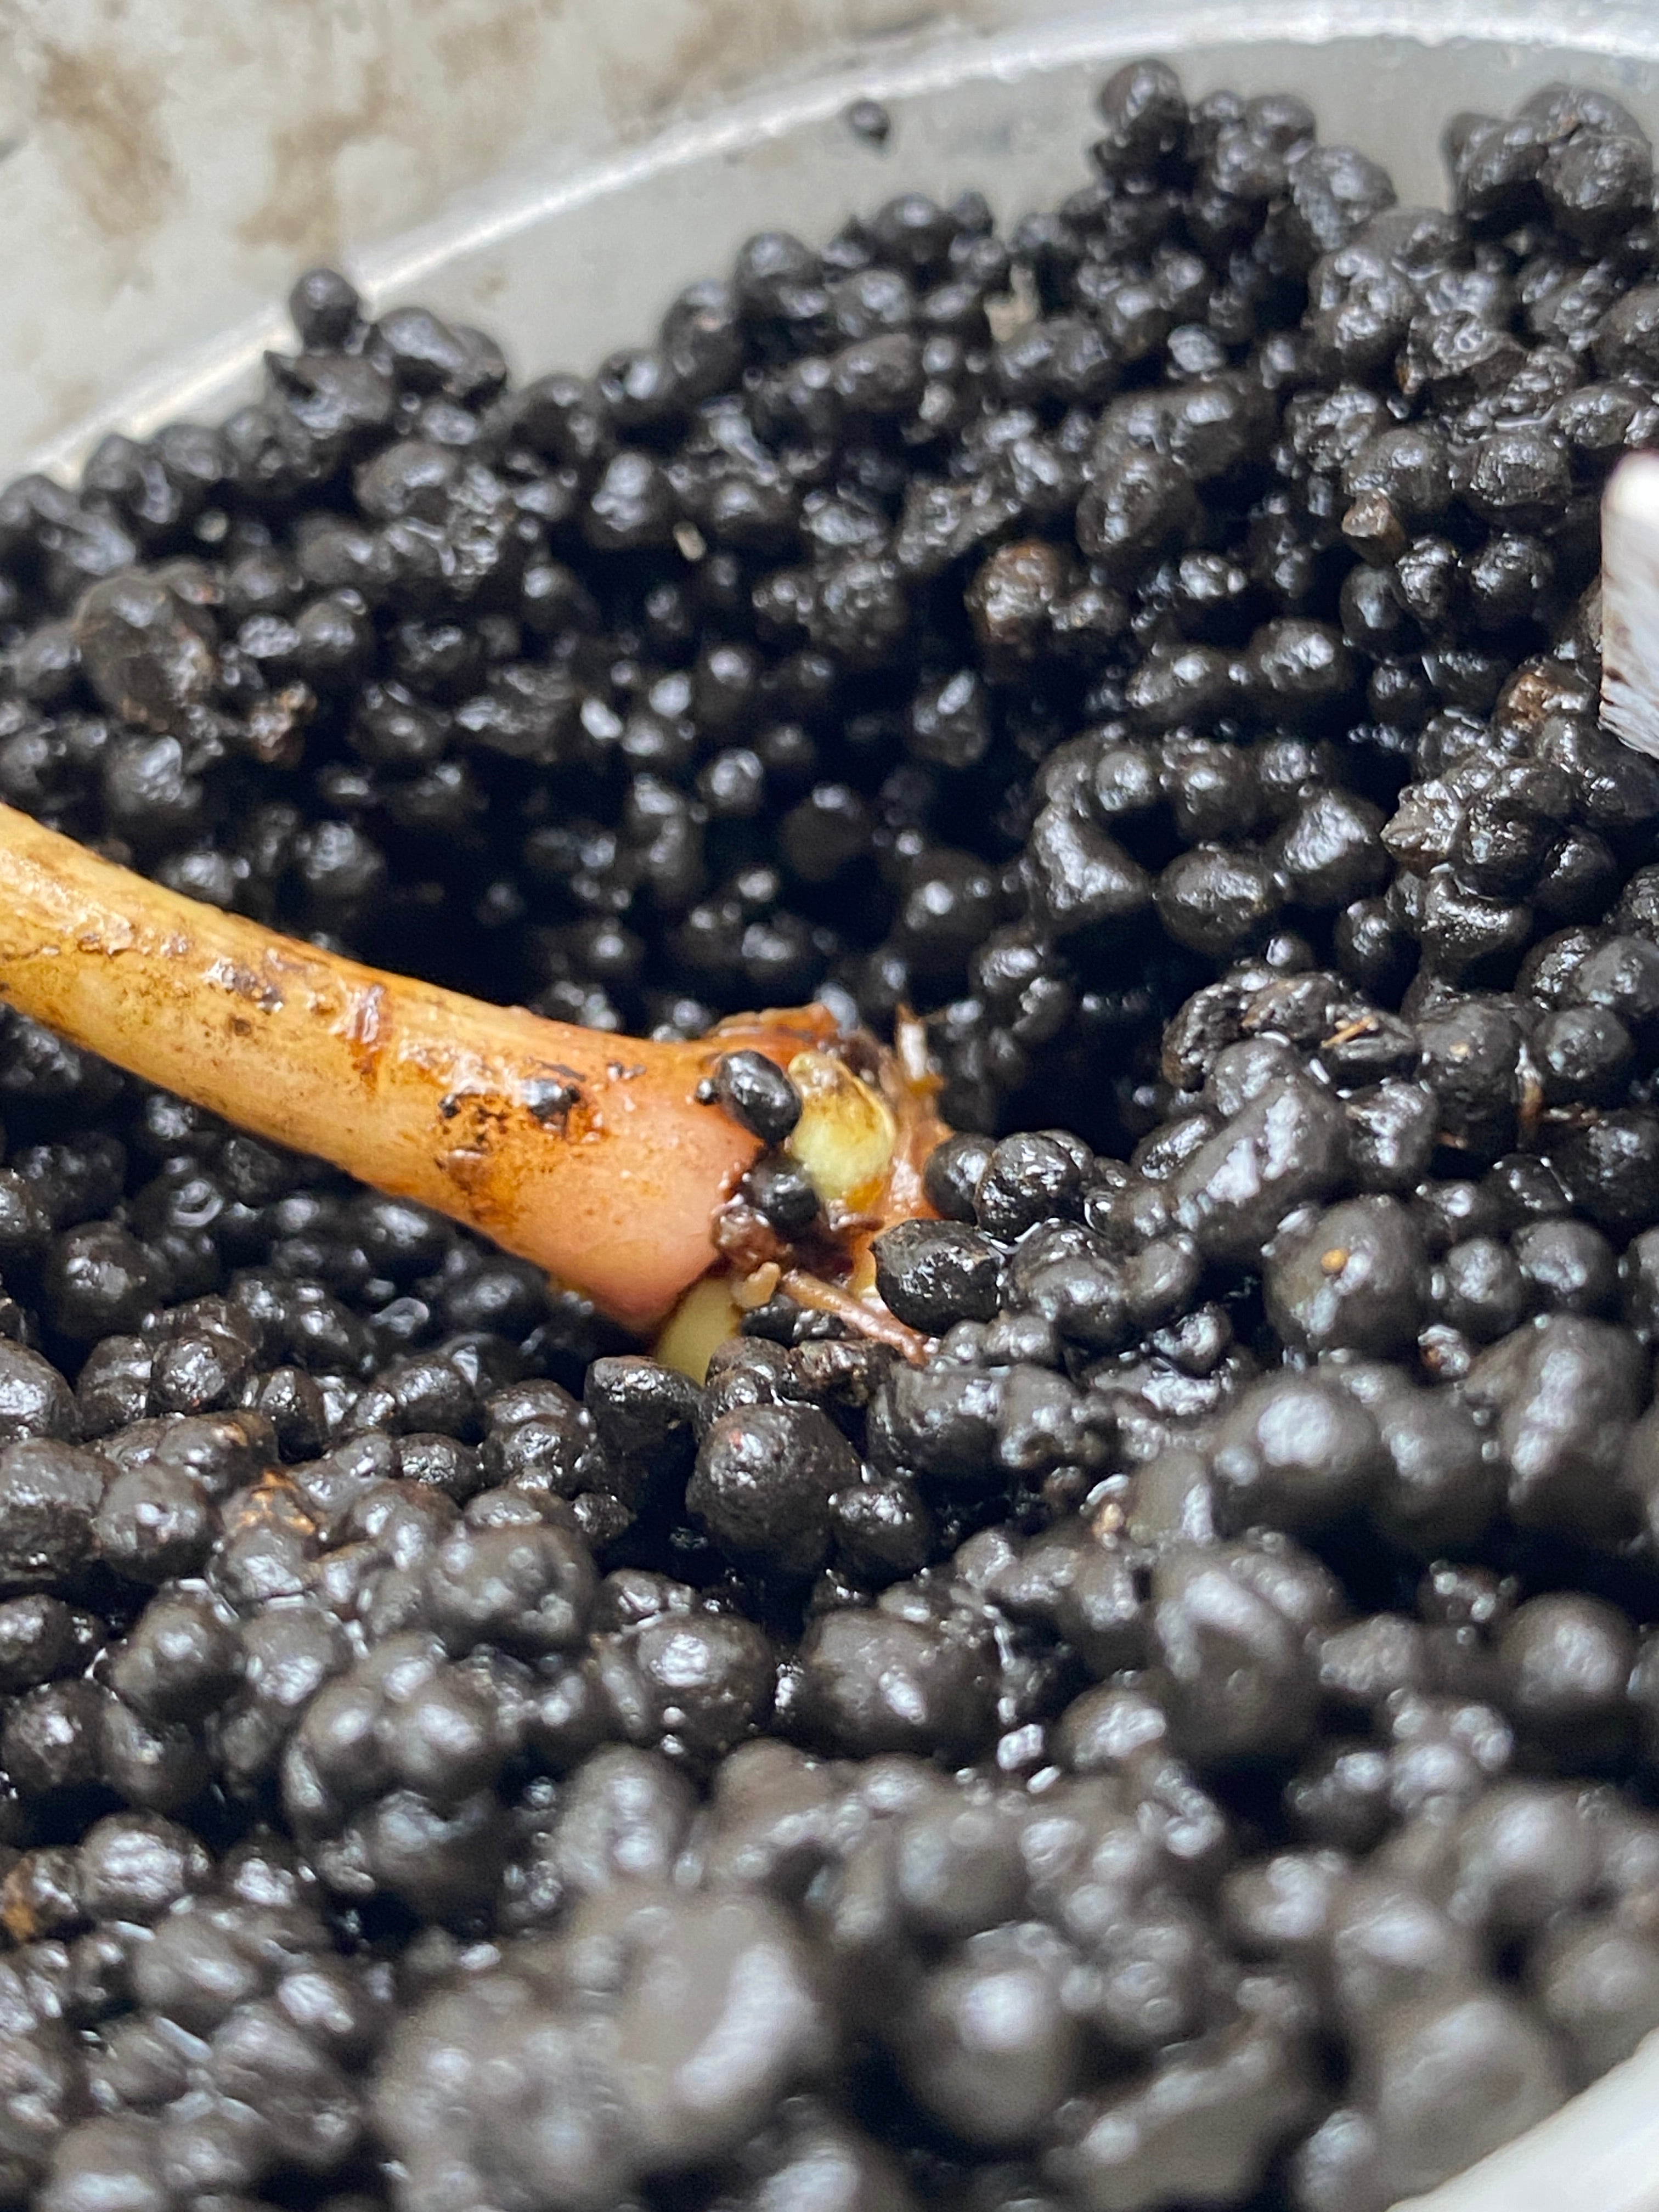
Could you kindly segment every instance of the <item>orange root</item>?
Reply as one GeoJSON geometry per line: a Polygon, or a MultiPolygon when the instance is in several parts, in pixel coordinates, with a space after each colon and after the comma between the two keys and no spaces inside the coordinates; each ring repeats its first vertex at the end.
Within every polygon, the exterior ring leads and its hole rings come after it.
{"type": "Polygon", "coordinates": [[[748,1047],[785,1064],[799,1051],[835,1042],[835,1021],[823,1007],[742,1018],[699,1042],[666,1042],[617,1038],[381,973],[185,898],[111,864],[15,811],[0,806],[0,1000],[90,1050],[264,1138],[326,1159],[380,1190],[426,1204],[540,1265],[631,1328],[648,1328],[711,1265],[711,1213],[759,1150],[756,1139],[696,1092],[726,1051],[748,1047]]]}
{"type": "Polygon", "coordinates": [[[829,1201],[827,1226],[802,1253],[775,1248],[772,1279],[800,1303],[835,1315],[915,1358],[925,1341],[889,1315],[874,1291],[873,1237],[893,1222],[929,1213],[921,1177],[927,1154],[944,1134],[920,1024],[902,1014],[891,1052],[861,1036],[844,1039],[823,1006],[735,1018],[699,1041],[668,1042],[623,1038],[551,1021],[371,969],[182,896],[108,862],[10,808],[0,809],[0,1000],[127,1070],[268,1139],[328,1160],[368,1185],[433,1207],[541,1266],[631,1329],[648,1330],[716,1261],[716,1216],[760,1148],[753,1136],[698,1092],[725,1053],[750,1048],[787,1066],[800,1054],[832,1054],[845,1067],[830,1079],[893,1141],[854,1213],[829,1201]]]}

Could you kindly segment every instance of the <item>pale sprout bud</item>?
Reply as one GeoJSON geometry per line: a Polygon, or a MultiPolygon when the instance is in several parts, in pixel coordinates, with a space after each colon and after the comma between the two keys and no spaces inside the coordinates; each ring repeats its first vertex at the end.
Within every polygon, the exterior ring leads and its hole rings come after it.
{"type": "Polygon", "coordinates": [[[830,1218],[864,1212],[878,1200],[893,1158],[897,1133],[894,1113],[879,1094],[838,1060],[822,1052],[803,1051],[789,1061],[787,1073],[803,1102],[799,1120],[787,1141],[787,1149],[805,1170],[830,1218]]]}

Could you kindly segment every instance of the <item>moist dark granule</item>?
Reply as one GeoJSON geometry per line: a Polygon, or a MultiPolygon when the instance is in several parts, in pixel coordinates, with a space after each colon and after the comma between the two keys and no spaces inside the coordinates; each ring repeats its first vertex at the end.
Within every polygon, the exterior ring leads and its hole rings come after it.
{"type": "MultiPolygon", "coordinates": [[[[819,995],[848,1021],[922,1016],[955,1134],[926,1165],[933,1220],[877,1241],[881,1295],[933,1347],[920,1366],[775,1296],[693,1383],[478,1239],[142,1087],[16,1016],[0,1036],[0,2198],[56,2212],[212,2212],[228,2204],[564,2212],[780,2212],[808,2203],[1000,2212],[1384,2212],[1537,2121],[1659,2028],[1659,769],[1599,727],[1598,494],[1622,452],[1659,442],[1659,252],[1648,139],[1618,101],[1569,87],[1447,126],[1451,209],[1413,209],[1292,96],[1204,98],[1149,61],[1105,86],[1091,178],[1005,233],[982,197],[899,196],[819,245],[769,232],[593,374],[514,381],[489,338],[413,307],[371,318],[345,278],[313,270],[291,295],[300,343],[228,423],[104,440],[74,489],[31,477],[0,493],[0,798],[183,890],[347,951],[602,1030],[698,1035],[722,1013],[819,995]]],[[[713,1089],[766,1148],[738,1195],[785,1238],[811,1231],[817,1194],[786,1146],[800,1102],[771,1063],[732,1054],[713,1089]]]]}

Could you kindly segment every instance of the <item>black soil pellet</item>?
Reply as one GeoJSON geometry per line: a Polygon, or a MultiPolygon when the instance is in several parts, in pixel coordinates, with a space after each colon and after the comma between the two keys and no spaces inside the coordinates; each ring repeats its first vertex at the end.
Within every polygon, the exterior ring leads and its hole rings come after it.
{"type": "Polygon", "coordinates": [[[793,1130],[801,1113],[801,1099],[787,1073],[774,1061],[757,1052],[744,1051],[725,1055],[718,1064],[713,1080],[714,1094],[729,1113],[769,1146],[781,1143],[793,1130]]]}
{"type": "MultiPolygon", "coordinates": [[[[875,1285],[929,1349],[920,1364],[775,1293],[690,1381],[481,1240],[141,1086],[15,1015],[0,1025],[0,2196],[44,2210],[785,2212],[811,2203],[916,2212],[1383,2212],[1533,2124],[1659,2028],[1659,769],[1599,726],[1598,494],[1623,451],[1659,444],[1659,251],[1648,138],[1618,101],[1567,86],[1446,127],[1450,208],[1413,209],[1291,95],[1203,98],[1148,60],[1103,88],[1091,167],[1063,204],[1000,227],[984,198],[900,194],[813,241],[769,231],[592,373],[516,381],[488,336],[311,270],[290,295],[298,342],[228,423],[104,440],[74,488],[30,477],[0,493],[0,798],[190,894],[369,960],[619,1035],[701,1036],[725,1014],[821,997],[847,1025],[922,1019],[953,1134],[924,1167],[933,1214],[874,1239],[875,1285]]],[[[708,1092],[760,1145],[726,1220],[820,1253],[831,1223],[788,1146],[801,1101],[772,1062],[731,1053],[708,1092]]],[[[860,100],[846,127],[879,147],[890,119],[860,100]]]]}
{"type": "Polygon", "coordinates": [[[886,143],[892,131],[891,116],[884,105],[872,98],[866,97],[854,100],[843,112],[845,124],[853,135],[874,147],[880,148],[886,143]]]}

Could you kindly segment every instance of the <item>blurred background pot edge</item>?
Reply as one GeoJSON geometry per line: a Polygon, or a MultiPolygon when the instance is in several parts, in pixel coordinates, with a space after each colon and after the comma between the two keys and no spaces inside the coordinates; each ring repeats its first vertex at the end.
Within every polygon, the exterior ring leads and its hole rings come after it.
{"type": "Polygon", "coordinates": [[[1087,99],[1104,67],[1153,48],[1178,58],[1192,89],[1296,88],[1315,103],[1326,137],[1355,142],[1389,161],[1403,198],[1439,196],[1438,128],[1461,106],[1507,108],[1538,82],[1568,76],[1651,107],[1659,63],[1659,14],[1643,0],[1132,0],[1082,11],[1047,0],[613,0],[603,9],[547,0],[222,0],[209,11],[169,0],[7,0],[0,9],[0,244],[9,283],[0,319],[0,470],[71,466],[103,431],[227,410],[284,330],[280,301],[301,266],[340,259],[375,308],[415,291],[445,315],[489,323],[523,368],[589,362],[645,325],[681,283],[721,264],[765,206],[769,219],[816,230],[900,183],[939,191],[984,178],[1005,214],[1065,189],[1088,132],[1087,99]],[[848,100],[867,92],[888,104],[895,129],[878,149],[842,122],[848,100]]]}

